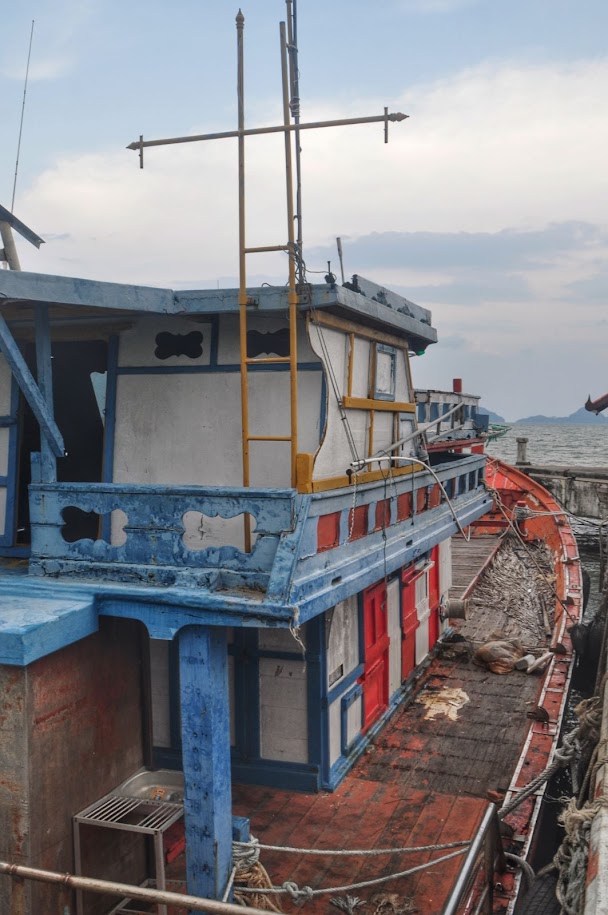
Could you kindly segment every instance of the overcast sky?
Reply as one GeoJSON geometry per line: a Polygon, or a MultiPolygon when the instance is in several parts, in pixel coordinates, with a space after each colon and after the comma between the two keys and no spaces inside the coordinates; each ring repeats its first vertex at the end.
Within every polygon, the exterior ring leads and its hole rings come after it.
{"type": "MultiPolygon", "coordinates": [[[[307,120],[381,114],[385,105],[411,116],[391,129],[389,146],[384,146],[381,124],[303,134],[305,260],[310,271],[338,270],[335,236],[342,236],[346,271],[369,277],[430,308],[441,340],[413,364],[417,386],[446,387],[456,375],[490,407],[511,419],[534,413],[565,415],[608,390],[608,242],[607,189],[608,8],[604,0],[374,0],[298,0],[302,119],[307,120]]],[[[230,129],[236,127],[236,6],[217,0],[120,0],[21,0],[3,10],[3,50],[0,59],[0,203],[10,207],[26,57],[32,18],[35,26],[15,213],[47,240],[41,251],[19,245],[25,270],[182,288],[235,285],[237,272],[236,146],[233,140],[148,150],[144,172],[126,146],[131,140],[230,129]]],[[[271,124],[281,119],[278,21],[286,16],[284,0],[244,0],[247,124],[271,124]]],[[[248,244],[276,244],[285,241],[282,139],[254,138],[247,145],[248,244]]],[[[286,265],[279,254],[249,258],[250,284],[285,281],[286,265]]]]}

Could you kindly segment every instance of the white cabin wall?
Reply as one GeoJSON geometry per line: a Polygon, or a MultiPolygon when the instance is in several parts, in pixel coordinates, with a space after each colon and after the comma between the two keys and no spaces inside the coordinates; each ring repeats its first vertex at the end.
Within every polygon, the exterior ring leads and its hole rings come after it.
{"type": "Polygon", "coordinates": [[[390,581],[387,586],[387,623],[389,639],[389,700],[401,686],[401,648],[402,636],[400,595],[401,585],[400,580],[397,578],[390,581]]]}
{"type": "Polygon", "coordinates": [[[416,651],[415,660],[416,664],[420,664],[429,653],[429,623],[430,610],[428,594],[428,569],[415,580],[416,608],[419,624],[416,633],[416,651]]]}
{"type": "MultiPolygon", "coordinates": [[[[113,482],[121,483],[242,486],[241,399],[239,364],[239,329],[237,315],[219,318],[216,367],[212,362],[212,322],[160,316],[138,318],[133,327],[120,334],[119,343],[113,482]],[[166,331],[173,334],[203,333],[201,357],[174,356],[161,360],[155,355],[157,334],[166,331]],[[186,373],[149,373],[146,368],[197,367],[210,370],[186,373]],[[231,369],[222,371],[223,364],[231,369]]],[[[249,371],[250,432],[261,435],[290,435],[289,373],[285,371],[249,371]]],[[[298,321],[298,362],[315,363],[320,367],[298,372],[299,451],[316,452],[320,437],[322,382],[321,364],[309,345],[303,320],[298,321]]],[[[251,444],[251,486],[279,488],[290,486],[290,443],[251,444]]],[[[185,539],[190,548],[227,544],[242,546],[242,519],[204,518],[204,537],[197,530],[197,519],[193,519],[185,539]]],[[[249,329],[265,334],[287,327],[286,317],[263,318],[253,315],[248,320],[249,329]]],[[[113,542],[118,543],[118,521],[114,521],[113,542]]]]}
{"type": "Polygon", "coordinates": [[[259,658],[260,689],[260,751],[262,759],[301,763],[308,763],[308,714],[306,666],[302,660],[289,660],[269,658],[259,658]]]}
{"type": "MultiPolygon", "coordinates": [[[[326,657],[327,661],[328,690],[335,688],[358,666],[360,657],[358,613],[358,595],[354,595],[326,613],[325,625],[328,632],[326,657]]],[[[338,696],[329,706],[329,762],[332,766],[342,755],[342,696],[338,696]]],[[[349,745],[361,731],[361,699],[356,699],[348,708],[346,718],[347,729],[346,741],[349,745]]]]}
{"type": "MultiPolygon", "coordinates": [[[[312,480],[319,480],[343,475],[352,458],[345,427],[332,385],[327,384],[327,418],[324,438],[315,458],[312,480]]],[[[309,329],[311,346],[324,363],[328,377],[332,371],[341,398],[348,394],[350,335],[339,330],[310,324],[309,329]]],[[[355,336],[353,352],[352,397],[368,399],[374,391],[374,380],[370,376],[372,348],[374,344],[368,340],[355,336]]],[[[348,422],[359,456],[368,456],[370,414],[365,409],[347,409],[348,422]]],[[[386,448],[397,440],[393,412],[377,410],[374,414],[374,429],[373,446],[374,452],[386,448]]],[[[413,402],[413,392],[410,388],[406,363],[406,355],[403,350],[395,347],[395,401],[409,403],[413,402]]]]}

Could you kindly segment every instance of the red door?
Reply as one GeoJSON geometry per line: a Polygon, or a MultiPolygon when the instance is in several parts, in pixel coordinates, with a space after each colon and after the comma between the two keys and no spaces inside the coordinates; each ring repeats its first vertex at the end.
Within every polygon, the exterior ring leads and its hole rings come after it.
{"type": "Polygon", "coordinates": [[[430,609],[429,626],[429,649],[432,648],[437,641],[439,636],[439,614],[440,592],[439,546],[438,545],[433,548],[431,556],[433,564],[429,570],[429,605],[430,609]]]}
{"type": "Polygon", "coordinates": [[[415,667],[416,643],[416,631],[418,627],[418,620],[416,611],[415,590],[415,581],[419,574],[415,569],[407,569],[402,572],[401,612],[402,616],[402,681],[406,680],[415,667]]]}
{"type": "Polygon", "coordinates": [[[364,667],[364,671],[362,679],[363,691],[363,731],[367,730],[378,718],[388,706],[388,659],[389,639],[387,625],[387,604],[385,583],[381,582],[363,592],[364,667]]]}

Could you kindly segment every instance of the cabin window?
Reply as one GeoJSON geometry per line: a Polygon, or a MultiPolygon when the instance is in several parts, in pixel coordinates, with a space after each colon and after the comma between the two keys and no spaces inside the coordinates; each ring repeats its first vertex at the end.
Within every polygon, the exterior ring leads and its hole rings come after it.
{"type": "Polygon", "coordinates": [[[156,335],[155,342],[156,344],[155,355],[159,360],[165,360],[174,357],[184,356],[191,359],[197,359],[201,357],[203,353],[203,334],[199,331],[194,331],[184,334],[179,334],[167,332],[161,332],[156,335]]]}
{"type": "Polygon", "coordinates": [[[375,357],[374,399],[395,401],[396,367],[396,349],[382,344],[376,344],[375,357]]]}

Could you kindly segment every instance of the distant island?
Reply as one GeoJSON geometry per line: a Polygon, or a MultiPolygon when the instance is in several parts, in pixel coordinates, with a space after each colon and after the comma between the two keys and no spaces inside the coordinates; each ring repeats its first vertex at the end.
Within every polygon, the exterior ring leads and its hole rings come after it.
{"type": "Polygon", "coordinates": [[[601,414],[596,415],[582,407],[568,416],[562,417],[548,417],[544,415],[534,415],[516,420],[516,424],[532,424],[536,425],[549,424],[600,425],[608,425],[608,419],[601,414]]]}
{"type": "Polygon", "coordinates": [[[478,407],[478,413],[489,417],[489,422],[493,423],[497,423],[504,424],[507,422],[503,417],[493,411],[488,409],[484,407],[478,407]]]}

